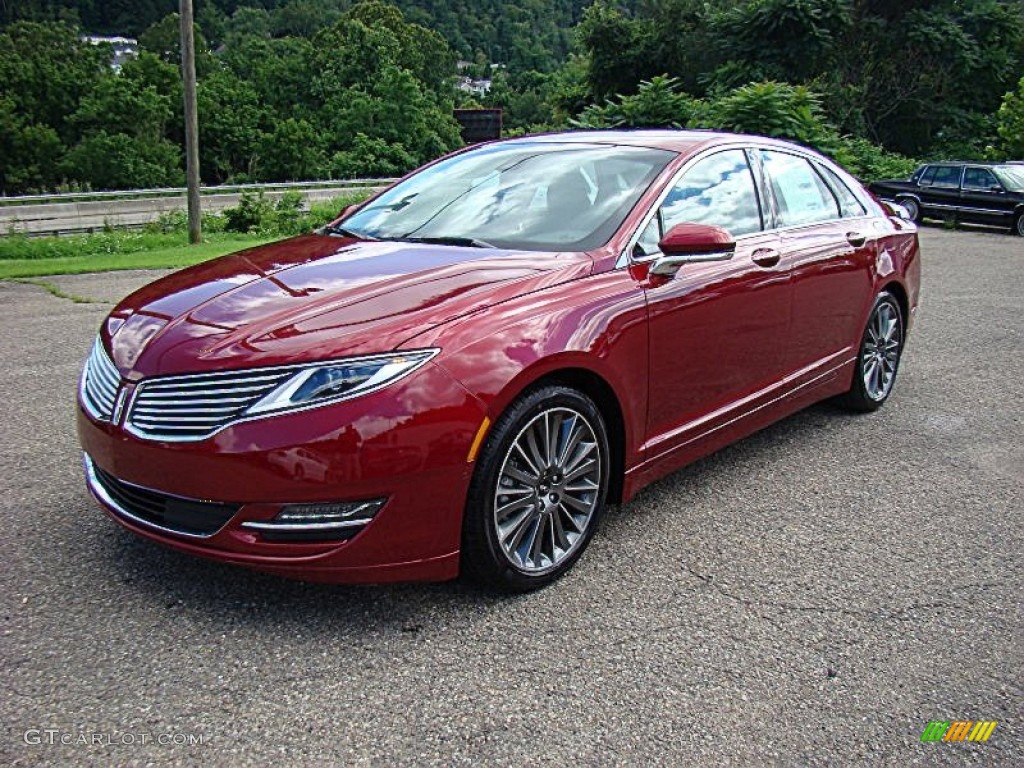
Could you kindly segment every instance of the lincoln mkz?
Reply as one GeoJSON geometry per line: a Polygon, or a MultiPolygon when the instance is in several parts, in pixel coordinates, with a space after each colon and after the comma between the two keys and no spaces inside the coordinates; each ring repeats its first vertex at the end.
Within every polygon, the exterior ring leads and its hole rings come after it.
{"type": "Polygon", "coordinates": [[[103,322],[80,381],[78,426],[89,490],[111,517],[136,534],[185,552],[308,580],[351,582],[449,579],[463,573],[493,587],[528,591],[559,578],[583,553],[607,504],[626,502],[652,481],[817,401],[833,397],[855,411],[875,411],[890,395],[918,299],[920,263],[916,226],[873,198],[843,169],[807,149],[777,140],[709,132],[619,131],[534,136],[476,146],[430,164],[341,216],[321,231],[231,255],[168,275],[125,298],[103,322]]]}

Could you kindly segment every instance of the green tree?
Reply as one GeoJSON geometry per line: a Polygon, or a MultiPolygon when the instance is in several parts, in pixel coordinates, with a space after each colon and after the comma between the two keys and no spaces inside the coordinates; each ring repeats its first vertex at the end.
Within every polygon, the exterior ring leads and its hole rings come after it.
{"type": "Polygon", "coordinates": [[[258,143],[256,165],[256,176],[260,181],[288,181],[316,179],[324,171],[324,154],[318,135],[312,124],[303,119],[289,118],[276,124],[271,131],[262,135],[258,143]]]}
{"type": "Polygon", "coordinates": [[[259,125],[262,113],[257,92],[249,83],[240,79],[228,69],[220,68],[200,80],[198,84],[198,100],[202,177],[208,183],[222,183],[240,173],[248,176],[252,174],[260,134],[259,125]]]}
{"type": "Polygon", "coordinates": [[[181,167],[181,149],[164,139],[146,140],[123,133],[109,133],[102,130],[84,139],[68,152],[61,164],[62,171],[69,178],[97,189],[121,189],[176,186],[184,185],[184,173],[181,167]]]}
{"type": "Polygon", "coordinates": [[[109,48],[83,43],[74,28],[62,23],[43,24],[27,22],[20,22],[7,27],[0,36],[0,93],[12,102],[14,110],[26,125],[38,124],[51,127],[66,145],[78,136],[67,120],[77,109],[82,96],[91,92],[101,80],[112,77],[109,65],[109,48]]]}
{"type": "Polygon", "coordinates": [[[0,194],[16,194],[40,192],[53,185],[58,177],[58,164],[64,152],[64,147],[59,137],[51,127],[37,124],[26,124],[17,113],[13,101],[7,97],[0,97],[0,194]]]}
{"type": "Polygon", "coordinates": [[[671,127],[682,128],[697,119],[703,105],[697,100],[680,90],[678,79],[665,76],[657,76],[648,81],[643,81],[636,94],[629,94],[606,100],[603,105],[590,105],[572,123],[577,126],[587,128],[614,128],[671,127]]]}
{"type": "Polygon", "coordinates": [[[1024,75],[1017,84],[1016,91],[1007,92],[998,111],[997,118],[998,134],[1001,142],[1000,149],[1009,158],[1020,160],[1024,160],[1024,75]]]}

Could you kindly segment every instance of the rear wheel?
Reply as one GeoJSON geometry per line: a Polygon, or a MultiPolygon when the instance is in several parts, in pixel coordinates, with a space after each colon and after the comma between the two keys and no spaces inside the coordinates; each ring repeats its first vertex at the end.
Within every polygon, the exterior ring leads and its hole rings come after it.
{"type": "Polygon", "coordinates": [[[609,447],[604,420],[594,403],[581,392],[562,386],[546,386],[519,397],[495,424],[479,460],[470,489],[463,527],[462,572],[475,580],[510,591],[526,591],[544,586],[562,576],[582,554],[594,533],[608,493],[609,447]]]}
{"type": "Polygon", "coordinates": [[[888,398],[894,385],[902,352],[904,339],[904,322],[899,304],[889,292],[882,292],[876,299],[863,334],[850,390],[841,399],[842,404],[854,411],[867,412],[877,410],[888,398]]]}
{"type": "Polygon", "coordinates": [[[896,203],[902,206],[907,212],[911,221],[915,223],[920,223],[921,215],[920,205],[916,199],[907,197],[909,198],[900,198],[896,200],[896,203]]]}
{"type": "Polygon", "coordinates": [[[1013,224],[1013,232],[1019,236],[1024,237],[1024,210],[1016,214],[1013,224]]]}

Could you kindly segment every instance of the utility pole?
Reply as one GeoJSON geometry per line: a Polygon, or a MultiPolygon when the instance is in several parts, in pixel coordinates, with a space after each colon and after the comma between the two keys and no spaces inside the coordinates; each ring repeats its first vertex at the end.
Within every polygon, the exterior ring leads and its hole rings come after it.
{"type": "Polygon", "coordinates": [[[189,242],[194,245],[201,241],[200,172],[199,161],[198,128],[193,12],[193,0],[180,0],[181,60],[184,89],[184,106],[186,150],[187,189],[189,232],[189,242]]]}

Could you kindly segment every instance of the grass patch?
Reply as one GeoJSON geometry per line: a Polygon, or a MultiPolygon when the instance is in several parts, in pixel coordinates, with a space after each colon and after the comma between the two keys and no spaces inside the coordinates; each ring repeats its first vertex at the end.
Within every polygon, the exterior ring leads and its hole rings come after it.
{"type": "Polygon", "coordinates": [[[75,303],[88,304],[108,304],[108,302],[86,298],[73,294],[69,294],[63,291],[51,283],[45,281],[32,279],[14,279],[13,281],[18,283],[29,284],[45,289],[55,297],[68,300],[75,303]]]}
{"type": "Polygon", "coordinates": [[[203,214],[204,243],[195,247],[187,245],[187,217],[183,211],[169,212],[140,232],[112,230],[89,235],[31,238],[16,234],[0,237],[0,279],[23,278],[63,274],[76,274],[134,269],[177,268],[188,266],[240,250],[305,232],[310,232],[332,220],[346,205],[366,199],[369,192],[358,192],[349,196],[314,203],[308,211],[302,209],[302,196],[293,190],[272,203],[261,194],[243,193],[238,207],[214,214],[203,214]]]}
{"type": "MultiPolygon", "coordinates": [[[[26,258],[0,258],[0,278],[29,278],[48,275],[89,273],[133,269],[177,268],[188,266],[276,239],[257,235],[224,235],[212,235],[208,241],[196,246],[188,246],[186,237],[175,235],[162,242],[153,242],[154,235],[144,235],[151,247],[107,253],[96,253],[87,248],[79,255],[66,255],[63,245],[55,249],[56,256],[37,256],[26,258]]],[[[45,240],[72,240],[89,239],[85,238],[40,238],[31,242],[41,242],[45,240]]],[[[0,238],[0,251],[2,251],[5,238],[0,238]]]]}

